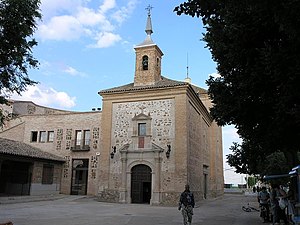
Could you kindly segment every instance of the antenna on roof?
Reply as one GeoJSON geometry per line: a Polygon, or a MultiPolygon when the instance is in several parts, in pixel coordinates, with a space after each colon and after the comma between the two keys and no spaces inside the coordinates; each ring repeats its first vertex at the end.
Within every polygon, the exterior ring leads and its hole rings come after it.
{"type": "Polygon", "coordinates": [[[184,81],[188,83],[191,83],[191,78],[189,78],[189,68],[188,55],[188,51],[187,54],[187,68],[186,66],[187,72],[186,77],[184,81]]]}
{"type": "Polygon", "coordinates": [[[186,78],[189,78],[189,71],[188,58],[188,51],[187,53],[187,68],[186,66],[187,70],[187,74],[186,78]]]}

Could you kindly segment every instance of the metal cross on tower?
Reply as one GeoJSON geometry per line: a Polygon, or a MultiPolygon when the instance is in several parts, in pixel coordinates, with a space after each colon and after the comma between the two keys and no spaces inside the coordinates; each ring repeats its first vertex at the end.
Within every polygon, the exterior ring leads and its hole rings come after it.
{"type": "Polygon", "coordinates": [[[151,14],[151,11],[153,7],[149,4],[149,5],[144,9],[148,11],[148,16],[152,15],[151,14]]]}

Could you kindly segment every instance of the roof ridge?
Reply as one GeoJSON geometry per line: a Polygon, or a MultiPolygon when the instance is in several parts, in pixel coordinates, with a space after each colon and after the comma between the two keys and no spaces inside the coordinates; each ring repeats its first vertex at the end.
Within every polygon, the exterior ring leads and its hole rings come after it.
{"type": "MultiPolygon", "coordinates": [[[[0,131],[0,133],[3,133],[17,127],[25,123],[25,121],[21,121],[21,122],[15,125],[4,130],[3,131],[3,127],[2,129],[1,127],[2,131],[0,131]]],[[[19,118],[20,120],[20,117],[16,117],[19,118]]]]}
{"type": "Polygon", "coordinates": [[[136,90],[140,90],[151,89],[167,87],[173,87],[186,85],[188,84],[187,82],[174,80],[163,76],[160,77],[163,79],[161,79],[154,84],[152,85],[138,86],[134,86],[134,83],[129,83],[121,86],[115,87],[112,88],[99,91],[98,94],[105,93],[120,92],[136,90]]]}
{"type": "Polygon", "coordinates": [[[66,160],[60,156],[42,150],[36,147],[30,145],[26,143],[9,139],[0,137],[0,154],[16,155],[17,156],[34,158],[48,160],[64,162],[66,160]]]}

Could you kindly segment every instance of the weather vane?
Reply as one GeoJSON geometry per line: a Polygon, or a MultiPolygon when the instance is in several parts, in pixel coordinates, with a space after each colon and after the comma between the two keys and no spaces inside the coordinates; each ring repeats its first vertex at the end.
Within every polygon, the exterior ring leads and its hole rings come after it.
{"type": "Polygon", "coordinates": [[[152,15],[151,14],[151,11],[153,7],[149,4],[148,7],[147,7],[144,9],[148,11],[148,16],[152,15]]]}

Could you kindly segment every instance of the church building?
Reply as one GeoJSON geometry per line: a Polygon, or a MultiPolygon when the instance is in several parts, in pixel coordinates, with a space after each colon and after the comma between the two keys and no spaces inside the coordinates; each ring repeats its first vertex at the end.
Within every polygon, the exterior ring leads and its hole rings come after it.
{"type": "MultiPolygon", "coordinates": [[[[211,198],[222,195],[224,182],[223,171],[222,130],[211,117],[209,110],[211,103],[206,90],[191,84],[190,80],[176,81],[163,76],[161,71],[163,52],[153,41],[151,36],[153,32],[149,9],[146,26],[146,39],[135,47],[135,71],[132,83],[121,86],[99,91],[98,93],[102,98],[102,109],[86,112],[76,112],[53,109],[37,105],[31,102],[19,101],[13,101],[10,107],[2,107],[11,117],[0,132],[0,137],[28,144],[43,151],[60,157],[65,160],[61,170],[59,189],[61,194],[84,194],[97,196],[100,201],[124,203],[148,203],[152,205],[176,205],[180,194],[184,189],[185,184],[189,184],[197,203],[205,198],[211,198]]],[[[0,167],[5,163],[1,156],[1,143],[0,146],[0,167]]],[[[4,175],[0,168],[0,178],[4,175]]],[[[28,182],[34,182],[34,177],[28,182]]],[[[10,161],[14,160],[12,154],[10,161]]],[[[33,170],[29,165],[28,170],[33,170]]]]}

